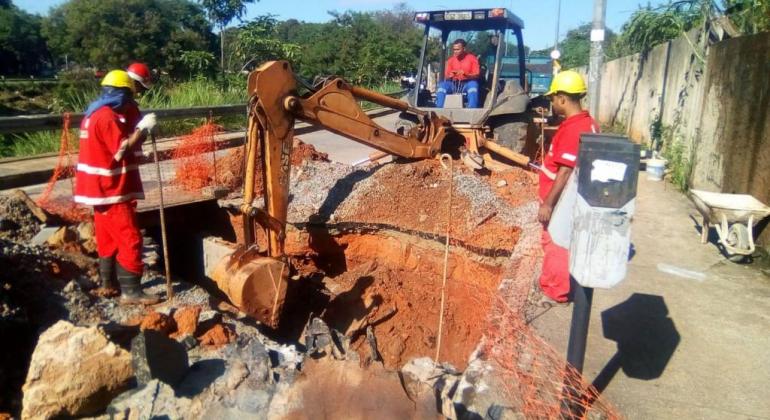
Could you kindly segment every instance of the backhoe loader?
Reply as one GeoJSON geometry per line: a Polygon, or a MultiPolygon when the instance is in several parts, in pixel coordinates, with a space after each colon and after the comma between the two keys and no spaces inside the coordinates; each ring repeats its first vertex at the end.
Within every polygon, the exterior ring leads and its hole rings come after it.
{"type": "Polygon", "coordinates": [[[284,248],[289,197],[291,151],[293,144],[293,127],[297,119],[313,124],[389,154],[408,159],[432,159],[443,153],[448,153],[458,158],[471,156],[483,148],[526,167],[530,159],[479,136],[458,132],[449,120],[431,111],[420,110],[404,102],[379,93],[351,85],[341,78],[328,78],[313,87],[296,78],[289,63],[285,61],[266,62],[248,76],[248,118],[242,212],[245,243],[231,255],[219,262],[212,275],[217,285],[239,309],[271,328],[277,328],[285,298],[290,267],[284,248]],[[358,100],[364,100],[411,115],[416,123],[408,131],[392,132],[375,123],[359,106],[358,100]],[[254,188],[259,159],[262,164],[264,180],[263,186],[264,208],[254,202],[257,194],[254,188]],[[265,234],[267,246],[263,251],[257,245],[257,234],[265,234]],[[299,94],[300,85],[308,92],[299,94]]]}

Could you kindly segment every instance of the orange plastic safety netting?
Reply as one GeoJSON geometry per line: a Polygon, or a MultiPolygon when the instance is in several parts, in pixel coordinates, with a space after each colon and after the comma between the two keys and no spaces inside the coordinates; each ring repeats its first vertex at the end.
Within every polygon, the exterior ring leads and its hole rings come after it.
{"type": "Polygon", "coordinates": [[[75,203],[72,199],[74,192],[74,166],[76,160],[73,156],[73,151],[70,136],[70,114],[63,115],[63,127],[61,135],[57,163],[52,176],[42,192],[36,201],[39,206],[47,211],[60,217],[66,221],[73,222],[86,221],[90,216],[90,210],[75,203]]]}

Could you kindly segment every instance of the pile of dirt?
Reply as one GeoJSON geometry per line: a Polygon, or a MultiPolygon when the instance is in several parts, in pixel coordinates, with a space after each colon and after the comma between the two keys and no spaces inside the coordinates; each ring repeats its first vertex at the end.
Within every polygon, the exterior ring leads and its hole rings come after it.
{"type": "MultiPolygon", "coordinates": [[[[225,187],[232,191],[237,191],[242,187],[244,171],[244,148],[239,147],[232,150],[225,156],[217,159],[216,166],[216,176],[217,184],[225,187]]],[[[295,136],[291,156],[291,166],[298,166],[306,162],[314,161],[323,162],[329,162],[328,154],[319,152],[311,145],[305,143],[295,136]]],[[[255,182],[255,192],[260,196],[263,186],[263,180],[262,176],[263,172],[261,161],[257,160],[257,164],[255,182]]]]}

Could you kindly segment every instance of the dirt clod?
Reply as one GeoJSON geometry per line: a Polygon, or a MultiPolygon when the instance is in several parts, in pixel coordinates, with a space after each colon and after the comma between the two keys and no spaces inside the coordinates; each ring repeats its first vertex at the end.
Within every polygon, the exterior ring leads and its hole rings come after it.
{"type": "Polygon", "coordinates": [[[216,324],[203,334],[199,338],[201,345],[217,347],[225,345],[235,340],[236,334],[232,327],[227,324],[216,324]]]}
{"type": "Polygon", "coordinates": [[[166,335],[168,335],[175,331],[177,327],[173,317],[154,311],[150,311],[143,319],[140,325],[140,330],[153,330],[158,331],[166,335]]]}
{"type": "Polygon", "coordinates": [[[177,328],[174,336],[194,335],[198,325],[199,316],[202,310],[201,306],[188,306],[176,310],[173,316],[177,328]]]}

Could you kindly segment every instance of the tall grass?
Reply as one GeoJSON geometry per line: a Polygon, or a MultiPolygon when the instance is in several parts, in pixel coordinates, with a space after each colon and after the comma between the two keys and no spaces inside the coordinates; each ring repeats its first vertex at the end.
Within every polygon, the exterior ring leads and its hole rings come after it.
{"type": "MultiPolygon", "coordinates": [[[[246,103],[246,79],[240,76],[232,76],[225,80],[218,81],[202,78],[176,83],[162,81],[136,99],[142,110],[237,104],[246,103]]],[[[61,132],[43,131],[0,136],[0,157],[27,156],[58,151],[61,132]]],[[[99,87],[93,83],[74,83],[55,92],[53,108],[56,112],[82,112],[99,94],[99,87]]],[[[185,135],[207,121],[205,117],[171,120],[160,120],[156,132],[157,137],[185,135]]],[[[214,118],[214,122],[221,125],[227,130],[237,130],[244,129],[247,123],[245,115],[214,118]]],[[[400,91],[402,87],[396,82],[386,82],[369,88],[378,92],[389,93],[400,91]]],[[[375,108],[373,104],[362,102],[361,106],[365,109],[375,108]]],[[[74,139],[72,147],[77,148],[77,133],[70,138],[74,139]]]]}
{"type": "MultiPolygon", "coordinates": [[[[39,131],[17,134],[5,135],[0,141],[0,157],[13,157],[32,156],[46,153],[55,152],[59,151],[61,132],[39,131]]],[[[70,129],[70,146],[73,150],[77,150],[78,144],[78,130],[70,129]]]]}

